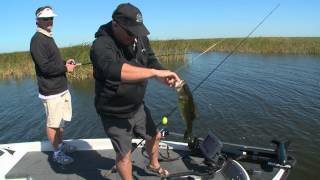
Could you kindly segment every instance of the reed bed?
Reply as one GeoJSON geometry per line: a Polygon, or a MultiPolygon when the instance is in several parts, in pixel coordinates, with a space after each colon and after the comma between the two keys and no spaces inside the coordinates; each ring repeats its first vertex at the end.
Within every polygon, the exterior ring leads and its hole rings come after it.
{"type": "Polygon", "coordinates": [[[177,61],[185,60],[186,58],[186,54],[189,50],[190,44],[190,42],[183,40],[161,40],[163,41],[158,40],[156,41],[152,41],[151,43],[152,49],[153,47],[154,52],[157,57],[161,62],[168,61],[177,61]]]}
{"type": "MultiPolygon", "coordinates": [[[[320,37],[256,37],[252,38],[249,38],[244,41],[241,46],[236,49],[236,52],[245,53],[271,54],[289,54],[312,55],[320,55],[320,37]]],[[[216,39],[202,39],[188,40],[190,45],[190,49],[194,51],[202,52],[211,45],[215,43],[220,43],[215,47],[210,51],[229,52],[233,51],[237,44],[241,42],[244,38],[227,38],[225,39],[221,38],[216,39]]]]}
{"type": "Polygon", "coordinates": [[[15,53],[10,53],[0,54],[0,79],[20,79],[26,76],[31,76],[35,74],[34,67],[30,54],[25,52],[17,52],[15,53]]]}
{"type": "MultiPolygon", "coordinates": [[[[150,42],[157,57],[166,67],[173,67],[171,66],[186,60],[186,56],[188,52],[202,52],[215,43],[219,43],[209,51],[229,52],[233,51],[239,42],[243,41],[243,38],[218,38],[214,39],[203,39],[181,40],[155,40],[150,42]]],[[[240,47],[236,49],[236,52],[245,53],[276,54],[292,54],[315,55],[320,55],[320,37],[255,37],[253,38],[248,38],[240,47]]],[[[6,53],[0,54],[0,79],[18,79],[26,77],[35,77],[34,66],[29,52],[15,52],[13,53],[6,53]]],[[[90,62],[89,56],[90,44],[82,44],[80,45],[59,49],[64,59],[68,59],[71,58],[76,60],[77,62],[86,63],[90,62]]],[[[77,67],[74,73],[68,75],[70,80],[80,80],[92,78],[92,65],[85,65],[83,66],[77,67]]]]}

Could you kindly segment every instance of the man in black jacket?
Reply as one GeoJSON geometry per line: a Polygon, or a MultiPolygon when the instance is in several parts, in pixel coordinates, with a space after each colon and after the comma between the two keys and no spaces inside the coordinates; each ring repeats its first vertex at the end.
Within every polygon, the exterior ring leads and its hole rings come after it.
{"type": "Polygon", "coordinates": [[[36,14],[37,31],[31,39],[30,48],[30,52],[35,65],[37,79],[39,90],[39,98],[41,98],[45,109],[46,115],[47,136],[52,145],[54,150],[53,157],[54,161],[61,164],[68,164],[73,162],[73,159],[64,153],[70,153],[74,151],[75,147],[62,142],[63,129],[65,121],[70,121],[72,116],[71,99],[67,83],[66,72],[73,72],[75,66],[72,59],[69,59],[65,64],[61,56],[58,48],[53,38],[52,33],[53,19],[56,15],[50,6],[45,6],[37,9],[36,14]]]}
{"type": "Polygon", "coordinates": [[[151,48],[147,36],[149,32],[143,23],[142,15],[138,8],[128,3],[126,4],[120,4],[113,13],[111,22],[101,26],[95,35],[96,38],[91,47],[90,56],[93,66],[93,73],[95,80],[95,103],[96,111],[100,116],[106,133],[110,139],[116,152],[116,166],[119,173],[123,179],[132,179],[131,146],[132,135],[137,135],[146,140],[146,146],[147,152],[150,158],[150,164],[146,167],[162,176],[168,176],[168,171],[160,166],[158,159],[158,144],[161,137],[151,117],[151,115],[147,107],[144,103],[144,97],[148,78],[155,78],[172,87],[176,81],[181,81],[176,73],[164,69],[158,61],[151,48]]]}

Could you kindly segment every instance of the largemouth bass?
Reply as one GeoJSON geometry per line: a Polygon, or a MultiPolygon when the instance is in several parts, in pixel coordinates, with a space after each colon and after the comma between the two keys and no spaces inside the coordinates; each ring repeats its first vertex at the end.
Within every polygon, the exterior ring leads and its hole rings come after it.
{"type": "Polygon", "coordinates": [[[179,110],[183,120],[185,121],[187,127],[184,136],[184,140],[188,142],[191,141],[192,141],[192,133],[193,121],[195,120],[196,116],[195,111],[195,107],[192,94],[188,86],[184,80],[180,80],[182,81],[176,82],[175,86],[178,96],[178,104],[179,110]]]}

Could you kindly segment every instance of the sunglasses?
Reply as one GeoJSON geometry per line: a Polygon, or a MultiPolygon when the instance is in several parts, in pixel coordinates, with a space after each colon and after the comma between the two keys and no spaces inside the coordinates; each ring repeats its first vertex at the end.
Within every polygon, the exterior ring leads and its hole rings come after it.
{"type": "Polygon", "coordinates": [[[52,17],[49,17],[45,18],[38,18],[44,21],[47,21],[55,19],[52,17]]]}
{"type": "Polygon", "coordinates": [[[120,23],[116,23],[131,37],[135,37],[136,36],[122,25],[120,23]]]}

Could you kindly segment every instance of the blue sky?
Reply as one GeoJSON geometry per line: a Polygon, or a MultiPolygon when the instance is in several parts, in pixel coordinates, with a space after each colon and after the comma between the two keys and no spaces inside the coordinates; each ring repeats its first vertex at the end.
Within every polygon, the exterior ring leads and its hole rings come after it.
{"type": "Polygon", "coordinates": [[[1,25],[0,32],[1,36],[0,41],[0,53],[5,52],[28,51],[30,40],[36,29],[34,12],[37,8],[44,5],[51,5],[58,16],[54,19],[54,26],[53,30],[55,39],[59,47],[65,47],[85,43],[91,43],[94,39],[94,34],[100,25],[105,23],[111,20],[111,14],[118,4],[125,2],[129,2],[138,7],[141,11],[144,19],[144,23],[151,33],[148,37],[153,40],[168,39],[214,38],[221,37],[244,37],[252,30],[273,7],[280,3],[280,6],[268,20],[252,35],[255,36],[294,36],[305,37],[313,36],[320,37],[320,0],[191,0],[167,0],[149,1],[145,0],[125,1],[102,0],[5,0],[1,1],[0,12],[0,21],[1,25]]]}

